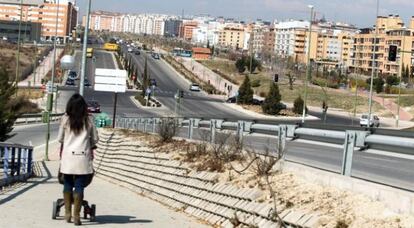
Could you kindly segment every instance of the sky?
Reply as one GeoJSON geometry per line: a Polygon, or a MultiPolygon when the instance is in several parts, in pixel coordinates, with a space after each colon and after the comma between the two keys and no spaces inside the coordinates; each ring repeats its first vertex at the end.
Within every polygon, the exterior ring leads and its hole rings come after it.
{"type": "MultiPolygon", "coordinates": [[[[314,5],[317,18],[324,16],[329,20],[338,21],[353,24],[359,27],[367,27],[375,24],[376,6],[377,0],[92,0],[92,10],[101,10],[125,13],[155,13],[181,15],[183,9],[186,15],[192,15],[207,14],[213,16],[221,16],[246,21],[251,21],[257,19],[262,19],[267,21],[293,19],[308,19],[310,14],[308,5],[314,5]]],[[[414,17],[414,0],[380,0],[380,6],[379,14],[385,16],[391,14],[397,14],[401,16],[407,25],[412,15],[414,17]]],[[[81,14],[85,14],[86,4],[86,0],[77,0],[77,4],[81,9],[81,14]]]]}

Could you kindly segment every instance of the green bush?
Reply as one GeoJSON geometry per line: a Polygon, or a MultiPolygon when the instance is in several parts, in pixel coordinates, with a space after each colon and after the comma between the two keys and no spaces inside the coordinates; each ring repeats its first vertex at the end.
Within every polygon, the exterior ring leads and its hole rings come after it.
{"type": "Polygon", "coordinates": [[[250,80],[248,76],[246,76],[244,81],[242,85],[239,87],[239,91],[238,99],[237,99],[239,104],[252,104],[253,100],[253,89],[252,91],[250,80]]]}
{"type": "MultiPolygon", "coordinates": [[[[301,97],[300,95],[299,97],[295,99],[293,109],[292,111],[297,114],[302,114],[303,112],[304,101],[301,97]]],[[[308,112],[308,108],[306,106],[305,110],[306,114],[308,112]]]]}
{"type": "Polygon", "coordinates": [[[262,109],[264,113],[272,115],[277,115],[282,110],[281,97],[278,85],[276,83],[272,83],[272,84],[270,87],[270,91],[268,95],[264,101],[262,105],[262,109]]]}

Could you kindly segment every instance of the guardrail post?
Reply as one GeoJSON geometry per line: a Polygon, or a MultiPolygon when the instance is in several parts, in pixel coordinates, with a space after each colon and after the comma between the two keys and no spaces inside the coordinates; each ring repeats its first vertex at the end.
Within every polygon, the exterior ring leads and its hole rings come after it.
{"type": "Polygon", "coordinates": [[[354,131],[346,131],[345,141],[344,146],[344,150],[342,163],[342,167],[341,174],[347,176],[351,176],[352,167],[353,155],[354,150],[355,146],[356,138],[357,133],[354,131]]]}
{"type": "Polygon", "coordinates": [[[286,139],[288,130],[288,126],[286,125],[279,125],[278,136],[278,155],[284,155],[286,144],[286,139]]]}
{"type": "Polygon", "coordinates": [[[147,128],[148,118],[144,118],[146,119],[143,119],[144,129],[144,134],[147,130],[147,128]]]}
{"type": "Polygon", "coordinates": [[[188,133],[188,137],[189,139],[193,139],[193,135],[194,119],[192,118],[189,119],[188,133]]]}
{"type": "Polygon", "coordinates": [[[152,132],[155,133],[156,131],[156,118],[152,118],[152,124],[153,124],[152,128],[152,132]]]}
{"type": "Polygon", "coordinates": [[[215,143],[216,131],[216,126],[217,120],[212,120],[214,119],[210,120],[210,141],[213,145],[215,143]]]}
{"type": "Polygon", "coordinates": [[[237,135],[240,143],[242,143],[243,137],[244,125],[244,121],[238,121],[237,130],[237,135]]]}

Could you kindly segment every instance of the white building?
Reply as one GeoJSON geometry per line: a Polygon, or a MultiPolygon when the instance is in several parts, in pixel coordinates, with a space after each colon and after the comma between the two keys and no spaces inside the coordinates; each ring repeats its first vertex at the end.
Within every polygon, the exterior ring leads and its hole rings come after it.
{"type": "Polygon", "coordinates": [[[295,56],[295,46],[298,40],[305,39],[305,37],[298,37],[303,35],[296,31],[301,30],[308,29],[310,24],[308,21],[298,21],[290,20],[292,21],[278,22],[275,25],[275,51],[277,55],[284,56],[295,56]]]}

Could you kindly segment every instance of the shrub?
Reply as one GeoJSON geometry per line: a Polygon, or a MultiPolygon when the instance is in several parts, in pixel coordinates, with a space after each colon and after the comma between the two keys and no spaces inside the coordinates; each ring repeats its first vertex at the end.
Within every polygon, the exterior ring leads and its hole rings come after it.
{"type": "Polygon", "coordinates": [[[251,87],[255,88],[260,86],[261,84],[260,80],[256,79],[257,80],[253,80],[251,83],[251,87]]]}
{"type": "Polygon", "coordinates": [[[398,85],[400,80],[399,79],[398,77],[394,76],[388,76],[386,79],[387,86],[388,85],[392,85],[390,86],[394,85],[398,85]]]}
{"type": "Polygon", "coordinates": [[[280,94],[278,85],[276,83],[272,83],[271,88],[270,86],[270,91],[268,95],[264,101],[262,105],[262,109],[264,113],[272,115],[277,115],[282,110],[282,106],[280,102],[281,100],[281,96],[280,94]]]}
{"type": "Polygon", "coordinates": [[[173,118],[163,118],[158,129],[158,132],[160,137],[160,141],[164,143],[167,142],[171,142],[173,138],[176,134],[178,129],[178,125],[177,121],[173,118]]]}
{"type": "Polygon", "coordinates": [[[253,100],[253,89],[252,91],[250,80],[248,76],[246,76],[244,81],[242,85],[240,87],[238,93],[239,91],[238,98],[238,103],[241,104],[251,104],[253,100]]]}
{"type": "Polygon", "coordinates": [[[245,63],[245,59],[244,57],[242,58],[237,60],[235,64],[236,68],[237,68],[239,73],[243,73],[244,72],[246,68],[245,63]]]}
{"type": "MultiPolygon", "coordinates": [[[[295,99],[294,104],[293,110],[292,111],[297,114],[302,114],[303,112],[304,101],[301,97],[300,95],[299,97],[295,99]]],[[[305,111],[306,114],[308,112],[308,108],[306,106],[305,111]]]]}

